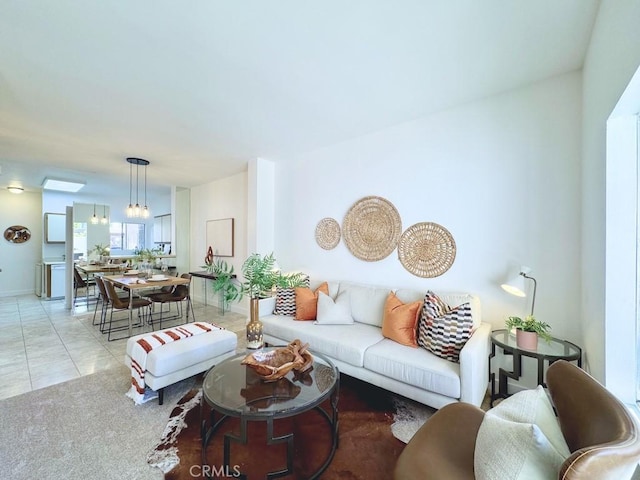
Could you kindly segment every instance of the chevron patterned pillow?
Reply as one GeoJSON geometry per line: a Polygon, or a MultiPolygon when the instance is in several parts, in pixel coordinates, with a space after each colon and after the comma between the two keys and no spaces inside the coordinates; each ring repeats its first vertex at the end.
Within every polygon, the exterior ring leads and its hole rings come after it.
{"type": "Polygon", "coordinates": [[[453,362],[459,362],[460,351],[472,334],[473,322],[470,303],[464,303],[452,309],[433,292],[428,291],[425,297],[421,315],[418,325],[418,345],[440,357],[453,362]]]}
{"type": "MultiPolygon", "coordinates": [[[[295,288],[290,288],[276,287],[276,303],[273,314],[278,315],[282,315],[295,317],[296,311],[295,292],[295,288]]],[[[309,286],[309,277],[307,276],[303,281],[303,285],[307,287],[309,286]]]]}

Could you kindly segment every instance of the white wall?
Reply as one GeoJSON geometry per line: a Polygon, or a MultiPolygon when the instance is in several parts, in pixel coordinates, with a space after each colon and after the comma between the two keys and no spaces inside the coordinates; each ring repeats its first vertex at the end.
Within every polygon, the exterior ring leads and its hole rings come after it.
{"type": "Polygon", "coordinates": [[[2,235],[0,239],[0,297],[34,293],[35,287],[35,264],[41,261],[42,241],[42,198],[40,192],[30,192],[26,191],[18,195],[10,193],[5,189],[1,189],[0,194],[0,235],[9,227],[17,225],[28,227],[31,233],[31,237],[29,241],[19,244],[7,242],[2,235]]]}
{"type": "Polygon", "coordinates": [[[581,74],[576,72],[368,135],[276,163],[276,255],[283,270],[301,269],[318,278],[345,279],[373,284],[476,292],[482,299],[484,320],[500,329],[507,315],[527,313],[531,303],[507,294],[498,286],[514,264],[527,264],[538,281],[536,316],[550,323],[556,336],[578,342],[581,338],[578,312],[580,297],[580,166],[581,74]],[[333,217],[341,223],[345,214],[354,202],[366,195],[377,195],[389,199],[400,212],[404,228],[421,221],[431,221],[441,224],[451,232],[457,244],[457,257],[451,269],[439,278],[421,279],[407,272],[393,254],[380,262],[364,262],[351,255],[342,241],[334,250],[325,251],[316,244],[314,234],[316,224],[323,217],[333,217]]]}
{"type": "MultiPolygon", "coordinates": [[[[587,365],[593,375],[614,391],[618,391],[615,385],[610,385],[605,376],[605,305],[605,166],[606,122],[640,62],[640,0],[604,0],[601,4],[583,70],[583,122],[582,143],[583,155],[582,178],[582,268],[583,286],[580,317],[582,321],[584,337],[583,342],[587,352],[587,365]]],[[[627,382],[637,382],[631,369],[627,369],[624,363],[613,366],[628,373],[627,382]]],[[[607,322],[619,322],[621,318],[606,318],[607,322]]],[[[626,362],[634,362],[635,357],[629,355],[626,362]]],[[[635,322],[636,318],[624,318],[628,322],[635,322]]]]}
{"type": "MultiPolygon", "coordinates": [[[[233,265],[239,276],[242,264],[247,256],[247,201],[248,195],[247,174],[245,172],[227,178],[196,187],[191,188],[190,204],[191,214],[190,271],[202,270],[207,252],[206,235],[206,221],[227,218],[234,218],[234,257],[222,257],[228,264],[233,265]]],[[[194,279],[192,293],[197,300],[203,301],[202,279],[194,279]]],[[[244,313],[247,309],[247,303],[245,299],[239,304],[230,305],[232,309],[244,313]]],[[[217,300],[209,291],[208,296],[208,302],[216,304],[217,300]]]]}

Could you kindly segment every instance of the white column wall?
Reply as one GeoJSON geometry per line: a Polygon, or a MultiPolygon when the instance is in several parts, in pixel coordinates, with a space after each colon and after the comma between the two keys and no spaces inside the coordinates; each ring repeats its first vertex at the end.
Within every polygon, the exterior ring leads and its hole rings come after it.
{"type": "MultiPolygon", "coordinates": [[[[233,265],[236,272],[240,277],[241,266],[247,255],[248,222],[247,211],[248,193],[247,172],[239,174],[217,181],[191,188],[190,205],[191,212],[190,259],[190,271],[201,270],[207,252],[206,237],[206,221],[224,218],[234,218],[234,257],[222,257],[229,265],[233,265]]],[[[248,302],[244,300],[239,304],[232,304],[230,309],[245,313],[248,309],[248,302]]],[[[192,293],[198,301],[203,301],[203,290],[195,284],[192,293]]],[[[217,299],[208,292],[208,301],[215,303],[217,299]]]]}
{"type": "MultiPolygon", "coordinates": [[[[605,196],[606,160],[606,123],[627,85],[640,64],[640,0],[603,0],[601,4],[583,70],[583,118],[582,141],[583,158],[582,167],[582,254],[581,267],[583,286],[579,316],[582,323],[584,336],[582,342],[587,352],[586,366],[596,378],[616,390],[605,377],[605,364],[609,360],[605,354],[605,333],[610,334],[611,330],[605,332],[605,322],[622,320],[609,319],[609,312],[605,315],[605,268],[606,262],[605,247],[606,207],[605,196]]],[[[627,352],[627,362],[635,361],[632,352],[627,352]]],[[[615,368],[629,371],[624,364],[616,364],[615,368]]],[[[635,318],[626,318],[625,321],[635,323],[635,318]]],[[[635,384],[635,379],[628,378],[635,384]]]]}

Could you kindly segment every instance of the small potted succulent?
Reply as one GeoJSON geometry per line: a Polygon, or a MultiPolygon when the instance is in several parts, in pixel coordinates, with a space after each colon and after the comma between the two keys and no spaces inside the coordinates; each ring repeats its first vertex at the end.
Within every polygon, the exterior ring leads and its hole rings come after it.
{"type": "Polygon", "coordinates": [[[552,338],[549,332],[551,326],[545,322],[536,319],[532,314],[522,319],[521,317],[511,316],[505,321],[506,328],[510,330],[514,328],[516,329],[516,341],[518,347],[531,350],[537,350],[538,337],[542,337],[546,342],[550,342],[551,338],[552,338]]]}

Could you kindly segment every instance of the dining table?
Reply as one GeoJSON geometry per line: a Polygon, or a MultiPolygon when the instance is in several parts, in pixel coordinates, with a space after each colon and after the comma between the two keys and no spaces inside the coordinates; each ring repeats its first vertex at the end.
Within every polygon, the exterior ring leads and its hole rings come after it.
{"type": "MultiPolygon", "coordinates": [[[[129,294],[129,336],[132,336],[133,320],[133,300],[134,292],[139,292],[144,289],[190,284],[190,279],[186,278],[169,276],[159,276],[145,277],[147,276],[119,274],[120,275],[106,275],[101,278],[112,283],[117,287],[127,290],[129,294]]],[[[187,308],[187,320],[189,313],[187,308]]]]}

